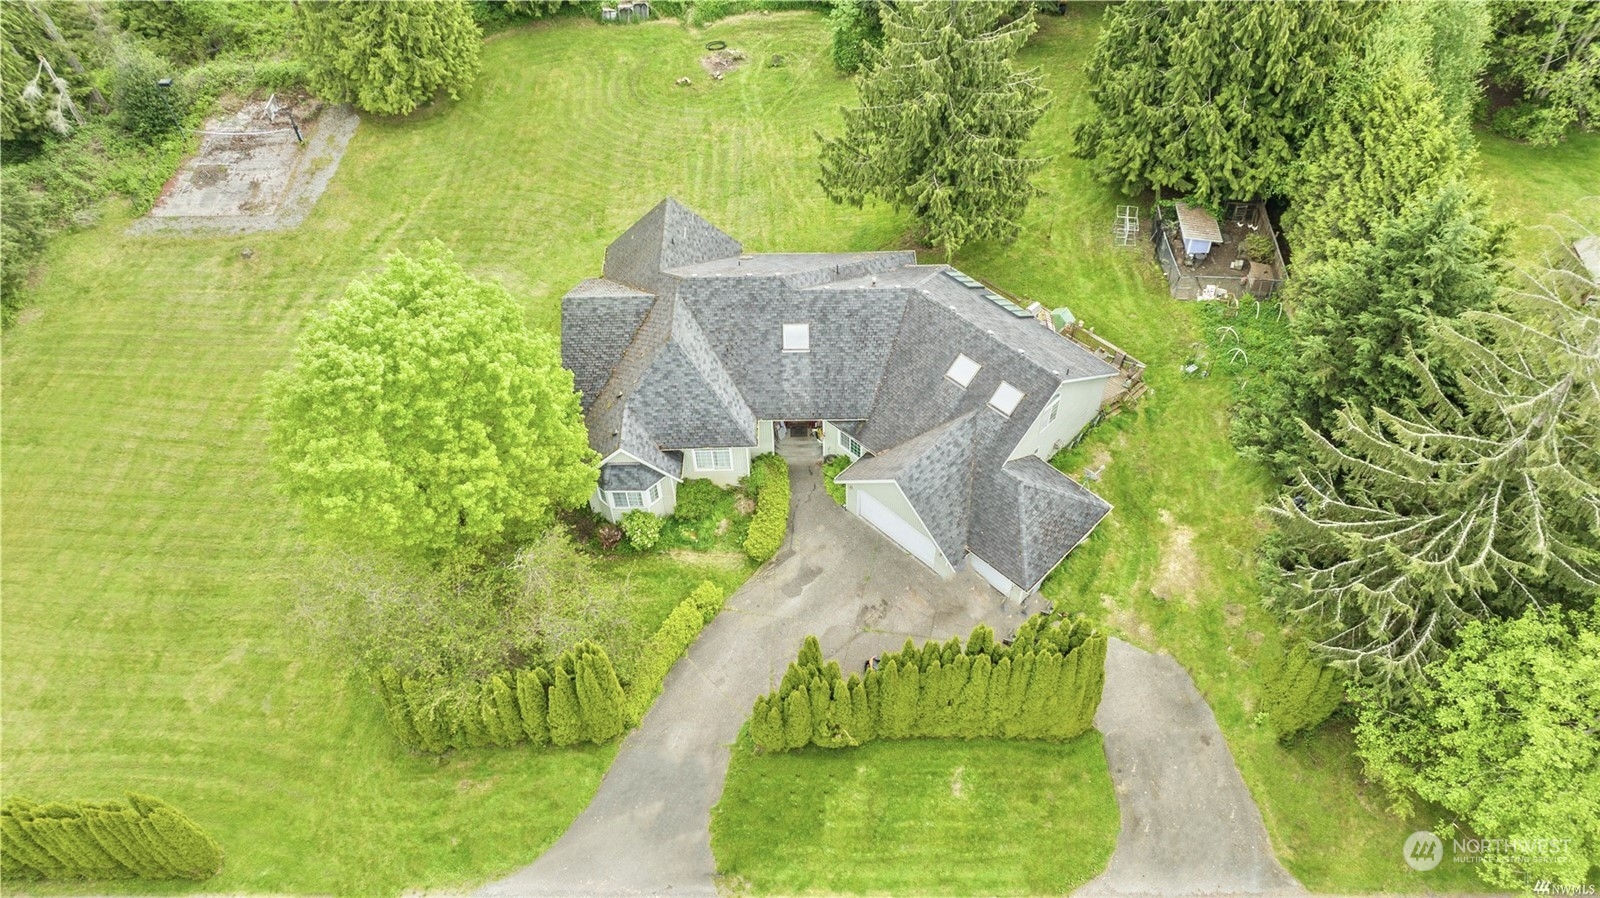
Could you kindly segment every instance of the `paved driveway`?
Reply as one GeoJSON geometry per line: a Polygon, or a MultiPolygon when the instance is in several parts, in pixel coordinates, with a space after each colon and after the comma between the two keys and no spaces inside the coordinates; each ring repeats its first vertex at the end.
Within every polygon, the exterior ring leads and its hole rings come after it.
{"type": "MultiPolygon", "coordinates": [[[[745,583],[668,677],[663,693],[639,727],[628,735],[594,799],[569,830],[534,864],[478,892],[490,896],[714,895],[714,864],[709,845],[709,812],[721,795],[731,744],[758,695],[774,687],[806,634],[817,634],[825,657],[838,658],[848,671],[859,670],[865,659],[905,641],[965,635],[982,620],[1004,637],[1027,616],[968,571],[946,582],[831,500],[822,489],[818,462],[791,461],[794,509],[789,540],[777,558],[745,583]]],[[[1102,732],[1122,818],[1118,844],[1107,870],[1076,893],[1095,896],[1299,895],[1304,889],[1277,864],[1260,817],[1209,708],[1177,662],[1112,639],[1108,655],[1106,691],[1094,724],[1102,732]]]]}
{"type": "Polygon", "coordinates": [[[818,635],[824,654],[857,671],[871,655],[897,647],[909,636],[919,641],[966,634],[982,620],[1005,637],[1026,615],[968,571],[947,582],[833,502],[822,488],[819,462],[792,460],[793,511],[790,536],[781,554],[743,586],[669,675],[662,695],[637,729],[628,735],[593,801],[555,845],[530,866],[478,892],[493,896],[594,895],[714,895],[713,864],[708,835],[709,813],[721,794],[732,743],[758,695],[774,687],[807,634],[818,635]]]}

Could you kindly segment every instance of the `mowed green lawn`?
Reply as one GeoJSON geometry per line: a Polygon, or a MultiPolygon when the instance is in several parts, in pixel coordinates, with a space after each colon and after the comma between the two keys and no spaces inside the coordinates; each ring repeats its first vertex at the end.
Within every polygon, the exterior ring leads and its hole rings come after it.
{"type": "MultiPolygon", "coordinates": [[[[816,187],[814,129],[833,131],[854,90],[829,68],[821,17],[799,13],[738,17],[692,33],[669,21],[608,29],[568,18],[505,34],[487,44],[483,79],[463,99],[400,122],[364,121],[330,189],[305,225],[292,233],[204,239],[126,237],[124,215],[55,244],[33,297],[35,319],[5,334],[0,457],[4,494],[0,773],[7,794],[94,798],[147,790],[183,808],[223,842],[229,865],[205,891],[379,895],[480,881],[533,859],[588,801],[614,750],[472,752],[438,764],[399,751],[366,689],[314,656],[290,619],[306,544],[265,471],[260,377],[284,362],[301,321],[387,253],[438,237],[475,273],[499,279],[526,301],[530,322],[555,330],[562,291],[599,271],[604,246],[665,194],[676,195],[756,251],[870,249],[902,244],[908,221],[880,207],[832,206],[816,187]],[[749,52],[747,67],[713,83],[696,62],[711,37],[749,52]]],[[[1177,373],[1203,326],[1197,308],[1171,302],[1145,251],[1109,245],[1116,196],[1067,154],[1071,124],[1086,112],[1081,71],[1100,16],[1093,7],[1046,18],[1026,57],[1045,67],[1057,104],[1039,128],[1039,151],[1055,154],[1017,244],[971,247],[956,262],[972,273],[1052,306],[1064,304],[1147,363],[1154,391],[1140,408],[1093,435],[1063,467],[1107,466],[1097,488],[1118,510],[1045,587],[1061,606],[1082,609],[1135,643],[1175,654],[1211,701],[1286,865],[1314,890],[1476,888],[1471,873],[1453,864],[1415,875],[1399,859],[1404,835],[1434,820],[1389,817],[1335,729],[1288,750],[1253,725],[1258,652],[1275,650],[1277,627],[1260,602],[1251,567],[1269,482],[1226,443],[1226,380],[1185,381],[1177,373]]],[[[1548,152],[1506,145],[1484,163],[1500,197],[1532,198],[1520,178],[1569,203],[1598,144],[1592,140],[1548,152]]],[[[640,625],[650,625],[703,574],[734,584],[745,570],[651,558],[618,563],[643,589],[640,625]]],[[[903,742],[835,756],[867,767],[863,782],[892,782],[896,767],[935,762],[944,748],[903,742]]],[[[799,869],[781,857],[739,856],[752,881],[778,883],[799,869]]],[[[999,763],[1010,746],[964,745],[975,767],[999,763]]],[[[891,882],[900,891],[933,891],[933,876],[891,882]]],[[[773,836],[826,822],[773,819],[773,836]]],[[[1077,868],[1069,858],[1038,881],[1066,882],[1077,868]]],[[[167,891],[193,887],[112,884],[99,891],[167,891]]],[[[968,891],[1032,889],[1023,879],[968,891]]],[[[1096,759],[1081,757],[1076,772],[1093,777],[1096,759]]],[[[923,779],[948,790],[948,770],[923,779]]],[[[821,780],[796,795],[834,788],[821,780]]]]}
{"type": "MultiPolygon", "coordinates": [[[[850,90],[826,65],[820,17],[788,14],[717,25],[717,34],[752,53],[751,67],[713,85],[697,65],[705,39],[669,23],[610,29],[570,19],[505,35],[487,44],[483,79],[463,100],[406,122],[363,122],[332,186],[307,223],[292,233],[199,239],[125,236],[125,214],[55,244],[32,298],[34,320],[6,333],[3,370],[3,760],[4,791],[43,799],[116,797],[129,788],[154,793],[189,813],[226,847],[227,869],[205,891],[394,895],[406,888],[472,884],[533,860],[589,801],[615,747],[559,752],[481,751],[437,763],[399,751],[367,689],[316,657],[290,618],[307,545],[266,470],[261,376],[284,363],[301,322],[389,252],[440,237],[476,274],[499,279],[523,299],[535,326],[557,329],[560,294],[582,277],[599,274],[605,244],[669,192],[690,203],[757,249],[824,249],[887,244],[899,226],[888,213],[833,208],[813,186],[811,128],[829,121],[850,90]],[[780,52],[788,66],[763,66],[780,52]]],[[[652,626],[704,575],[733,586],[748,573],[741,563],[705,567],[646,557],[618,565],[641,592],[640,626],[652,626]]],[[[193,886],[108,884],[99,891],[169,891],[193,886]]]]}
{"type": "Polygon", "coordinates": [[[947,895],[1059,895],[1084,883],[1104,868],[1114,848],[1119,816],[1099,734],[1092,731],[1068,743],[938,740],[876,742],[857,749],[831,750],[812,747],[793,752],[757,756],[747,734],[735,745],[722,801],[713,814],[712,846],[728,889],[768,894],[947,895]]]}

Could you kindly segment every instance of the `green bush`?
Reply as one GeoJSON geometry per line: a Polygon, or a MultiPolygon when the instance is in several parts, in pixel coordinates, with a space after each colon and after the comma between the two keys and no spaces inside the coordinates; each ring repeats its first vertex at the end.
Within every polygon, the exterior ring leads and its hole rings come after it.
{"type": "Polygon", "coordinates": [[[853,463],[849,457],[840,455],[830,455],[824,461],[822,468],[825,490],[834,501],[843,506],[846,502],[846,490],[844,486],[835,483],[835,476],[853,463]]]}
{"type": "Polygon", "coordinates": [[[20,797],[10,797],[0,809],[0,876],[9,881],[20,879],[62,880],[132,878],[205,880],[220,871],[224,857],[220,846],[180,812],[155,798],[129,793],[127,805],[116,802],[78,802],[38,804],[20,797]]]}
{"type": "Polygon", "coordinates": [[[660,517],[648,511],[637,509],[626,513],[620,521],[620,525],[630,544],[641,550],[649,550],[657,544],[661,534],[662,522],[660,517]]]}
{"type": "Polygon", "coordinates": [[[790,500],[790,487],[786,463],[779,456],[768,454],[760,456],[752,462],[752,470],[749,480],[752,484],[759,484],[756,500],[757,504],[744,545],[745,554],[759,564],[773,557],[781,547],[786,531],[790,500]]]}
{"type": "Polygon", "coordinates": [[[709,480],[696,478],[687,480],[680,484],[677,490],[676,504],[673,516],[682,521],[699,522],[711,517],[727,495],[727,490],[709,480]]]}
{"type": "Polygon", "coordinates": [[[919,650],[909,639],[900,652],[887,654],[863,677],[844,678],[837,662],[823,663],[815,636],[807,638],[776,691],[757,699],[749,726],[753,741],[763,750],[780,751],[810,744],[831,748],[859,745],[878,739],[933,738],[998,738],[1066,741],[1089,729],[1103,693],[1106,638],[1085,623],[1055,615],[1030,618],[1009,647],[996,642],[986,625],[973,630],[964,649],[959,639],[927,643],[919,650]]]}
{"type": "Polygon", "coordinates": [[[725,593],[714,583],[703,581],[672,612],[646,643],[634,668],[633,677],[626,691],[628,725],[637,725],[660,692],[665,679],[671,668],[693,642],[701,630],[720,610],[725,600],[725,593]]]}
{"type": "Polygon", "coordinates": [[[1243,242],[1243,250],[1246,257],[1252,261],[1262,263],[1273,262],[1275,255],[1275,247],[1273,239],[1269,235],[1257,233],[1247,236],[1243,242]]]}
{"type": "Polygon", "coordinates": [[[173,65],[146,51],[131,49],[122,53],[117,60],[112,77],[113,104],[117,110],[120,123],[127,132],[144,141],[151,142],[179,128],[191,105],[191,91],[180,82],[175,81],[168,87],[160,87],[158,81],[174,77],[173,65]]]}
{"type": "Polygon", "coordinates": [[[1305,642],[1298,641],[1286,652],[1265,657],[1261,666],[1263,692],[1260,708],[1281,741],[1286,741],[1321,724],[1335,711],[1344,698],[1344,676],[1314,656],[1305,642]]]}

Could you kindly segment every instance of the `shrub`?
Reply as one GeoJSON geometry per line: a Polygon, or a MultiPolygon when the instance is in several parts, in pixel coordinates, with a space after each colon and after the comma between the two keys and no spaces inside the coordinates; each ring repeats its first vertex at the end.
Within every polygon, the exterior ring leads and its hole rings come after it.
{"type": "Polygon", "coordinates": [[[840,505],[844,505],[846,501],[846,490],[844,486],[835,483],[835,476],[853,463],[849,457],[840,455],[830,455],[824,461],[822,468],[825,489],[831,498],[840,505]]]}
{"type": "Polygon", "coordinates": [[[678,488],[674,517],[682,521],[702,521],[712,516],[727,495],[726,490],[709,480],[696,478],[684,481],[678,488]]]}
{"type": "Polygon", "coordinates": [[[779,456],[769,454],[758,457],[752,464],[751,482],[761,484],[756,499],[757,504],[744,545],[746,555],[760,564],[775,556],[782,544],[786,531],[790,497],[790,489],[786,464],[779,456]]]}
{"type": "Polygon", "coordinates": [[[609,551],[615,549],[620,543],[624,535],[623,529],[615,524],[607,523],[597,527],[596,536],[603,550],[609,551]]]}
{"type": "Polygon", "coordinates": [[[634,676],[627,689],[627,720],[630,725],[637,725],[657,696],[671,668],[693,642],[705,624],[715,616],[725,600],[725,594],[717,585],[703,580],[672,612],[646,643],[634,668],[634,676]]]}
{"type": "Polygon", "coordinates": [[[1288,651],[1279,656],[1266,658],[1261,665],[1263,694],[1260,710],[1264,713],[1280,741],[1286,741],[1321,724],[1333,713],[1344,698],[1344,677],[1314,656],[1304,641],[1297,641],[1288,651]]]}
{"type": "Polygon", "coordinates": [[[621,520],[620,524],[631,545],[641,550],[649,550],[655,546],[660,537],[662,522],[660,517],[648,511],[637,509],[626,513],[621,520]]]}
{"type": "Polygon", "coordinates": [[[190,110],[190,92],[183,84],[174,82],[168,87],[160,87],[158,81],[172,77],[172,65],[148,52],[140,50],[127,50],[118,57],[112,76],[113,101],[124,129],[141,140],[151,142],[178,128],[181,120],[190,110]]]}
{"type": "Polygon", "coordinates": [[[1273,262],[1275,255],[1275,247],[1273,239],[1269,235],[1257,233],[1247,236],[1243,242],[1243,250],[1246,257],[1252,261],[1262,263],[1273,262]]]}
{"type": "Polygon", "coordinates": [[[220,846],[179,811],[154,798],[129,793],[127,805],[116,802],[54,802],[41,805],[20,797],[10,797],[0,809],[0,853],[4,879],[101,879],[124,878],[204,880],[219,872],[224,858],[220,846]]]}
{"type": "Polygon", "coordinates": [[[780,751],[810,744],[833,748],[864,744],[878,738],[1003,738],[1066,741],[1089,729],[1103,692],[1106,637],[1085,624],[1055,615],[1030,618],[1011,646],[998,645],[986,625],[974,629],[964,649],[958,639],[916,647],[909,639],[900,652],[887,654],[863,677],[843,677],[837,662],[823,663],[815,638],[809,636],[776,691],[757,699],[749,731],[759,748],[780,751]]]}

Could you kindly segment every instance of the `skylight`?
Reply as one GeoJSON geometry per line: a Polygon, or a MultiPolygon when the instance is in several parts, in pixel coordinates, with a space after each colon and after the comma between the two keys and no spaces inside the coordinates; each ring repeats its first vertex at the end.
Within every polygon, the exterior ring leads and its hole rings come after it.
{"type": "Polygon", "coordinates": [[[1002,381],[995,391],[989,402],[990,407],[1009,417],[1013,413],[1024,396],[1023,392],[1006,382],[1002,381]]]}
{"type": "Polygon", "coordinates": [[[809,323],[787,323],[782,326],[783,352],[809,352],[809,323]]]}
{"type": "Polygon", "coordinates": [[[947,372],[947,377],[963,387],[969,386],[976,373],[981,369],[980,365],[963,354],[959,354],[947,372]]]}

